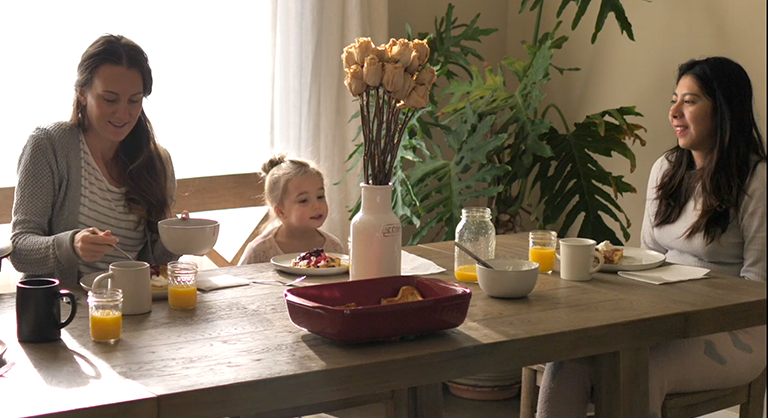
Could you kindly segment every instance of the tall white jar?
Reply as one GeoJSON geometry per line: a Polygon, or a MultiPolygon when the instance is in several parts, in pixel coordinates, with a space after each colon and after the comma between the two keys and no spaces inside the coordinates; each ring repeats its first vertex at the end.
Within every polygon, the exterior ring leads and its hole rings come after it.
{"type": "Polygon", "coordinates": [[[402,229],[400,219],[393,213],[391,198],[393,188],[392,184],[386,185],[369,185],[361,182],[361,209],[351,222],[350,239],[350,280],[354,280],[392,276],[397,276],[401,274],[401,265],[402,229]]]}

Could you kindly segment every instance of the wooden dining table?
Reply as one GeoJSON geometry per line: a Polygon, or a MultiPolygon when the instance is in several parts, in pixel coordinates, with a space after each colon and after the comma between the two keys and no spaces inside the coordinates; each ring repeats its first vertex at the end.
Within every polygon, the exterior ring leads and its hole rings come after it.
{"type": "MultiPolygon", "coordinates": [[[[290,320],[283,295],[285,288],[278,284],[254,284],[200,293],[197,308],[187,311],[170,310],[166,301],[155,301],[151,314],[124,317],[122,338],[114,345],[93,342],[90,338],[84,292],[72,288],[79,296],[77,319],[63,329],[61,342],[21,345],[16,339],[14,294],[0,294],[0,337],[9,347],[4,359],[17,363],[0,381],[0,417],[56,416],[61,417],[214,417],[233,416],[288,417],[335,410],[366,403],[383,402],[388,417],[438,418],[442,416],[441,382],[491,371],[588,356],[597,357],[596,406],[604,417],[647,417],[647,363],[649,347],[656,343],[766,324],[766,284],[713,274],[711,278],[664,285],[641,283],[612,274],[600,274],[586,282],[564,281],[555,272],[541,275],[533,292],[522,299],[498,299],[487,296],[475,283],[459,282],[474,292],[466,320],[457,328],[399,340],[354,344],[336,342],[297,328],[290,320]]],[[[450,241],[403,248],[445,268],[446,272],[429,276],[453,282],[454,247],[450,241]]],[[[290,277],[266,263],[218,269],[216,273],[251,279],[275,279],[289,281],[290,277]]],[[[527,258],[527,234],[497,236],[496,257],[527,258]]],[[[347,276],[310,276],[305,286],[347,280],[347,276]]]]}

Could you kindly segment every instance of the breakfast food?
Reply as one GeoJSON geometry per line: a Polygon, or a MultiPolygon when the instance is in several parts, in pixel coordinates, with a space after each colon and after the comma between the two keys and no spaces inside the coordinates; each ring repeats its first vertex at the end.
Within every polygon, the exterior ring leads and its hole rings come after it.
{"type": "MultiPolygon", "coordinates": [[[[387,305],[424,300],[424,299],[420,292],[415,287],[406,285],[400,288],[397,296],[389,298],[382,298],[380,304],[383,305],[387,305]]],[[[343,305],[335,306],[337,308],[342,309],[362,307],[355,302],[351,302],[343,305]]]]}
{"type": "Polygon", "coordinates": [[[151,264],[150,267],[150,279],[151,287],[153,291],[158,290],[167,290],[168,286],[167,264],[151,264]]]}
{"type": "Polygon", "coordinates": [[[392,298],[383,298],[381,301],[381,305],[385,305],[408,302],[419,301],[424,299],[416,287],[410,286],[401,287],[397,296],[392,298]]]}
{"type": "Polygon", "coordinates": [[[305,252],[296,257],[292,262],[292,267],[303,268],[326,268],[341,267],[341,259],[339,258],[325,253],[323,249],[319,248],[316,248],[311,251],[305,252]]]}
{"type": "Polygon", "coordinates": [[[623,255],[623,249],[614,247],[610,242],[606,240],[599,244],[596,248],[603,256],[605,264],[618,264],[623,255]]]}

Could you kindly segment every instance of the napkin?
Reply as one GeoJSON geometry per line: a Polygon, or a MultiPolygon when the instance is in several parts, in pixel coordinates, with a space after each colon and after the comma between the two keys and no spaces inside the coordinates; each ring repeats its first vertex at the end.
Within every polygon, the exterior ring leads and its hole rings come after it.
{"type": "Polygon", "coordinates": [[[643,271],[619,271],[618,274],[623,277],[641,281],[654,284],[663,284],[690,280],[706,278],[706,275],[710,270],[703,268],[680,265],[668,265],[657,268],[643,271]]]}
{"type": "Polygon", "coordinates": [[[439,273],[446,270],[433,262],[405,251],[401,251],[401,274],[406,276],[413,275],[425,275],[439,273]]]}
{"type": "Polygon", "coordinates": [[[224,288],[248,285],[250,282],[246,279],[239,278],[226,274],[217,273],[215,269],[208,271],[199,271],[197,278],[197,286],[199,290],[208,291],[224,288]]]}

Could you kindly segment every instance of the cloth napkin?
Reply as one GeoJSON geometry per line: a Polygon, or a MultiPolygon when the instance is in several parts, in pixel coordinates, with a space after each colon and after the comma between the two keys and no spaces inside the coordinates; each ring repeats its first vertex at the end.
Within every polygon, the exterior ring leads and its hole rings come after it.
{"type": "Polygon", "coordinates": [[[617,275],[631,279],[659,285],[690,280],[706,278],[710,270],[703,268],[680,265],[667,265],[658,268],[642,271],[619,271],[617,275]]]}
{"type": "Polygon", "coordinates": [[[199,290],[208,291],[224,288],[248,285],[250,282],[246,279],[239,278],[226,274],[217,273],[216,270],[204,270],[197,273],[197,286],[199,290]]]}
{"type": "Polygon", "coordinates": [[[401,274],[406,276],[413,275],[425,275],[439,273],[446,270],[431,261],[426,259],[404,251],[401,251],[401,274]]]}

